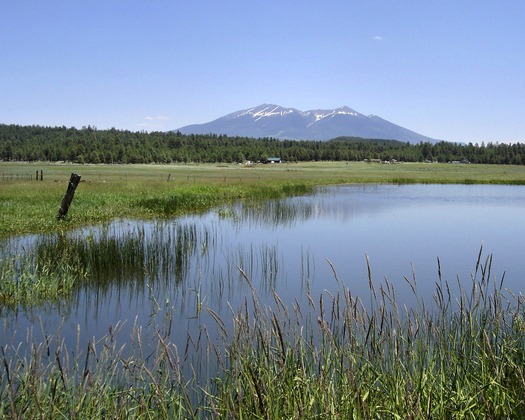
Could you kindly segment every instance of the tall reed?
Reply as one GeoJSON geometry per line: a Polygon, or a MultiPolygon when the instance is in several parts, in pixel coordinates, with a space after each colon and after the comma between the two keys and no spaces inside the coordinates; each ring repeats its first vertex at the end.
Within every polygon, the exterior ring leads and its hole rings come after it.
{"type": "Polygon", "coordinates": [[[398,307],[392,284],[387,281],[377,286],[369,274],[370,302],[366,303],[351,294],[350,290],[341,284],[338,293],[332,294],[327,291],[317,298],[309,296],[309,307],[285,306],[276,294],[274,307],[262,307],[256,295],[233,315],[232,332],[223,336],[222,344],[226,349],[221,361],[224,371],[216,381],[212,401],[215,410],[223,416],[255,418],[522,418],[525,414],[525,334],[522,297],[502,294],[502,284],[491,278],[491,257],[482,263],[481,252],[469,288],[461,288],[456,298],[449,293],[451,286],[441,279],[436,285],[433,307],[418,299],[416,278],[406,279],[414,292],[415,308],[398,307]]]}
{"type": "Polygon", "coordinates": [[[251,290],[243,305],[221,316],[209,307],[195,315],[201,329],[188,334],[185,348],[178,348],[170,338],[174,309],[152,300],[153,324],[146,326],[134,325],[131,340],[121,340],[121,323],[110,328],[106,336],[68,348],[58,332],[40,343],[28,336],[28,345],[5,342],[1,348],[0,415],[12,418],[59,417],[106,418],[399,418],[522,418],[525,414],[525,326],[523,298],[503,289],[503,278],[498,281],[491,273],[492,257],[483,258],[481,250],[469,282],[454,285],[441,278],[441,267],[438,259],[438,277],[432,302],[418,298],[416,275],[405,279],[414,294],[414,304],[409,307],[398,304],[393,285],[388,280],[376,283],[369,268],[369,297],[356,297],[340,279],[330,262],[339,290],[312,296],[307,287],[305,303],[284,304],[277,292],[273,294],[273,301],[263,304],[245,269],[238,270],[251,290]]]}
{"type": "Polygon", "coordinates": [[[118,341],[122,324],[110,328],[106,337],[81,345],[79,338],[75,348],[69,348],[60,337],[60,332],[55,336],[49,336],[45,342],[31,342],[22,354],[17,346],[3,345],[1,349],[2,366],[1,383],[0,416],[13,419],[34,418],[87,418],[98,419],[113,418],[117,419],[134,418],[194,418],[194,406],[190,400],[191,390],[185,387],[190,383],[182,379],[178,351],[163,335],[160,327],[155,330],[155,345],[151,346],[142,340],[141,326],[134,325],[131,347],[118,341]]]}

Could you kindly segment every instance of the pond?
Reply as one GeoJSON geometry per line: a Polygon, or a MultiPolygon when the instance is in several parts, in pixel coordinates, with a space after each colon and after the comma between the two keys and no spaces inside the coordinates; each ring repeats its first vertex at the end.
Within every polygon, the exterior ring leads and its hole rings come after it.
{"type": "MultiPolygon", "coordinates": [[[[118,221],[102,228],[91,228],[69,234],[68,241],[74,252],[96,253],[105,263],[90,261],[92,281],[78,289],[70,299],[30,308],[0,309],[3,327],[0,344],[14,344],[30,339],[37,341],[52,335],[59,336],[74,347],[100,337],[117,328],[123,337],[129,337],[139,328],[167,319],[164,333],[188,358],[188,342],[196,342],[204,327],[213,342],[219,318],[229,329],[233,313],[253,299],[253,291],[263,305],[275,305],[276,299],[284,305],[307,308],[309,301],[319,301],[322,294],[335,295],[343,285],[355,296],[368,302],[371,280],[375,287],[386,282],[395,289],[397,303],[409,307],[421,300],[431,303],[438,281],[449,283],[453,294],[460,287],[471,288],[481,247],[483,263],[492,255],[491,275],[498,284],[504,277],[504,286],[516,293],[524,292],[525,252],[521,242],[525,236],[525,186],[465,185],[373,185],[321,187],[312,195],[262,203],[255,206],[238,205],[213,211],[207,214],[154,222],[118,221]],[[415,297],[412,287],[418,289],[415,297]]],[[[35,253],[37,248],[55,247],[57,240],[52,236],[24,238],[4,244],[4,253],[35,253]]]]}

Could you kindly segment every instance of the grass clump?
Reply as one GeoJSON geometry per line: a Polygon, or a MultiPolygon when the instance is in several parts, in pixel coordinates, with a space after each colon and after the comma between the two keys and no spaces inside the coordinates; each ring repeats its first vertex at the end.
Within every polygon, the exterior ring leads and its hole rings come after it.
{"type": "Polygon", "coordinates": [[[55,301],[70,294],[74,288],[78,284],[78,280],[86,277],[87,273],[80,271],[66,262],[58,266],[43,261],[35,265],[33,261],[26,256],[16,256],[0,258],[0,305],[11,306],[19,305],[28,306],[33,306],[41,304],[47,301],[55,301]]]}
{"type": "Polygon", "coordinates": [[[313,187],[303,183],[274,183],[269,185],[244,185],[246,186],[232,185],[220,186],[214,185],[204,185],[181,188],[161,194],[147,194],[143,197],[137,199],[133,202],[133,206],[141,209],[145,209],[154,214],[168,216],[190,213],[197,213],[206,211],[223,204],[228,204],[242,199],[246,202],[274,199],[289,196],[304,194],[311,192],[313,187]]]}

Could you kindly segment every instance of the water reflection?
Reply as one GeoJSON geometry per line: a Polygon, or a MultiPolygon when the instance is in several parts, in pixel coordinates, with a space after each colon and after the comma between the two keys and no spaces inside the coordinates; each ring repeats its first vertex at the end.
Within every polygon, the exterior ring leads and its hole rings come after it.
{"type": "Polygon", "coordinates": [[[297,305],[305,309],[327,291],[332,294],[344,283],[353,296],[362,298],[365,303],[369,294],[369,276],[378,286],[385,283],[394,288],[400,305],[415,304],[411,287],[405,279],[415,279],[420,296],[431,300],[438,279],[438,256],[442,278],[453,286],[457,278],[468,283],[482,243],[486,253],[494,255],[493,274],[499,278],[506,272],[506,286],[518,293],[523,291],[522,274],[525,270],[525,257],[521,241],[525,234],[525,225],[521,221],[525,205],[525,188],[516,186],[396,185],[362,185],[321,188],[314,195],[281,200],[273,200],[249,206],[237,205],[198,216],[183,217],[170,221],[145,222],[125,220],[61,235],[33,236],[7,240],[0,247],[2,262],[20,253],[32,260],[32,265],[47,263],[54,267],[68,264],[87,275],[71,297],[33,307],[0,308],[0,317],[4,324],[3,342],[21,339],[31,327],[34,336],[50,334],[59,328],[63,337],[80,337],[85,340],[106,334],[109,327],[124,321],[123,334],[131,334],[134,325],[147,325],[155,317],[173,314],[172,336],[181,348],[187,347],[187,337],[201,335],[203,325],[215,325],[212,313],[227,318],[249,300],[254,286],[263,305],[275,305],[274,290],[284,305],[297,305]]]}

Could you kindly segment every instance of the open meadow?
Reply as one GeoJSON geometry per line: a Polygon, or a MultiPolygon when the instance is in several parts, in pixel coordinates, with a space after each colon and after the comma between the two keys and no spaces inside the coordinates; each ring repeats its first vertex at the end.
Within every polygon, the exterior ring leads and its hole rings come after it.
{"type": "Polygon", "coordinates": [[[247,200],[272,198],[305,193],[315,186],[351,183],[463,183],[525,184],[525,166],[499,165],[447,164],[408,163],[391,165],[374,163],[332,162],[289,163],[247,166],[235,164],[119,165],[77,165],[65,164],[0,162],[0,238],[15,235],[63,230],[106,222],[118,218],[150,219],[205,211],[213,207],[240,199],[247,200]],[[66,220],[57,221],[56,215],[67,186],[71,173],[78,173],[82,178],[66,220]]]}

